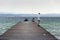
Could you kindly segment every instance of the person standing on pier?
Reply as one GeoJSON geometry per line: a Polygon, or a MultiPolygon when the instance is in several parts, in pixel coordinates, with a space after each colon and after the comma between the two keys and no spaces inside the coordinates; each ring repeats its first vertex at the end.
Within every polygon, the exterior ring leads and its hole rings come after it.
{"type": "Polygon", "coordinates": [[[41,26],[39,25],[40,23],[40,13],[38,13],[38,26],[41,26]]]}

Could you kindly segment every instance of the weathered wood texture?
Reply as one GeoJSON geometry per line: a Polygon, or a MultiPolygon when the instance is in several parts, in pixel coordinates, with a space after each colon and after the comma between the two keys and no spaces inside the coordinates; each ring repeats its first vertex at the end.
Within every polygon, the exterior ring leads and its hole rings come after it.
{"type": "Polygon", "coordinates": [[[19,23],[14,26],[9,30],[7,32],[0,36],[0,40],[58,40],[56,38],[44,29],[42,27],[38,27],[36,23],[34,22],[21,22],[23,23],[19,23]]]}

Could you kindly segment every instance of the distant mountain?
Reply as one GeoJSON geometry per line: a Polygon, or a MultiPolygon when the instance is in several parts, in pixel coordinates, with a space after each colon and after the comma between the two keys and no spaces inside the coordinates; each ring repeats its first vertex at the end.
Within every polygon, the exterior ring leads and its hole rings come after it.
{"type": "MultiPolygon", "coordinates": [[[[37,17],[37,14],[0,14],[0,17],[37,17]]],[[[40,17],[60,17],[60,14],[41,14],[40,17]]]]}

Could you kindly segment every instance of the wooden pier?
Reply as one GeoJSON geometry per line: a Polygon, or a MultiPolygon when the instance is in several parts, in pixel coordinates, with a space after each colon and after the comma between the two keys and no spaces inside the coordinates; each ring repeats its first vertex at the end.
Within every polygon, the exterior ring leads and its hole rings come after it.
{"type": "Polygon", "coordinates": [[[44,29],[42,27],[38,27],[36,23],[34,22],[27,22],[29,21],[25,22],[19,23],[14,26],[2,35],[0,36],[0,40],[58,40],[56,38],[44,29]]]}

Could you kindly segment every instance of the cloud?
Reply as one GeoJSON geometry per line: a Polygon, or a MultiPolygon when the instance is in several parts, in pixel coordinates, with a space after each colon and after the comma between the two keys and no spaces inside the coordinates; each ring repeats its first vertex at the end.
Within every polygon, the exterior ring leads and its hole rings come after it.
{"type": "Polygon", "coordinates": [[[14,12],[27,13],[39,13],[37,12],[46,13],[60,13],[60,0],[0,0],[0,12],[14,12]]]}

